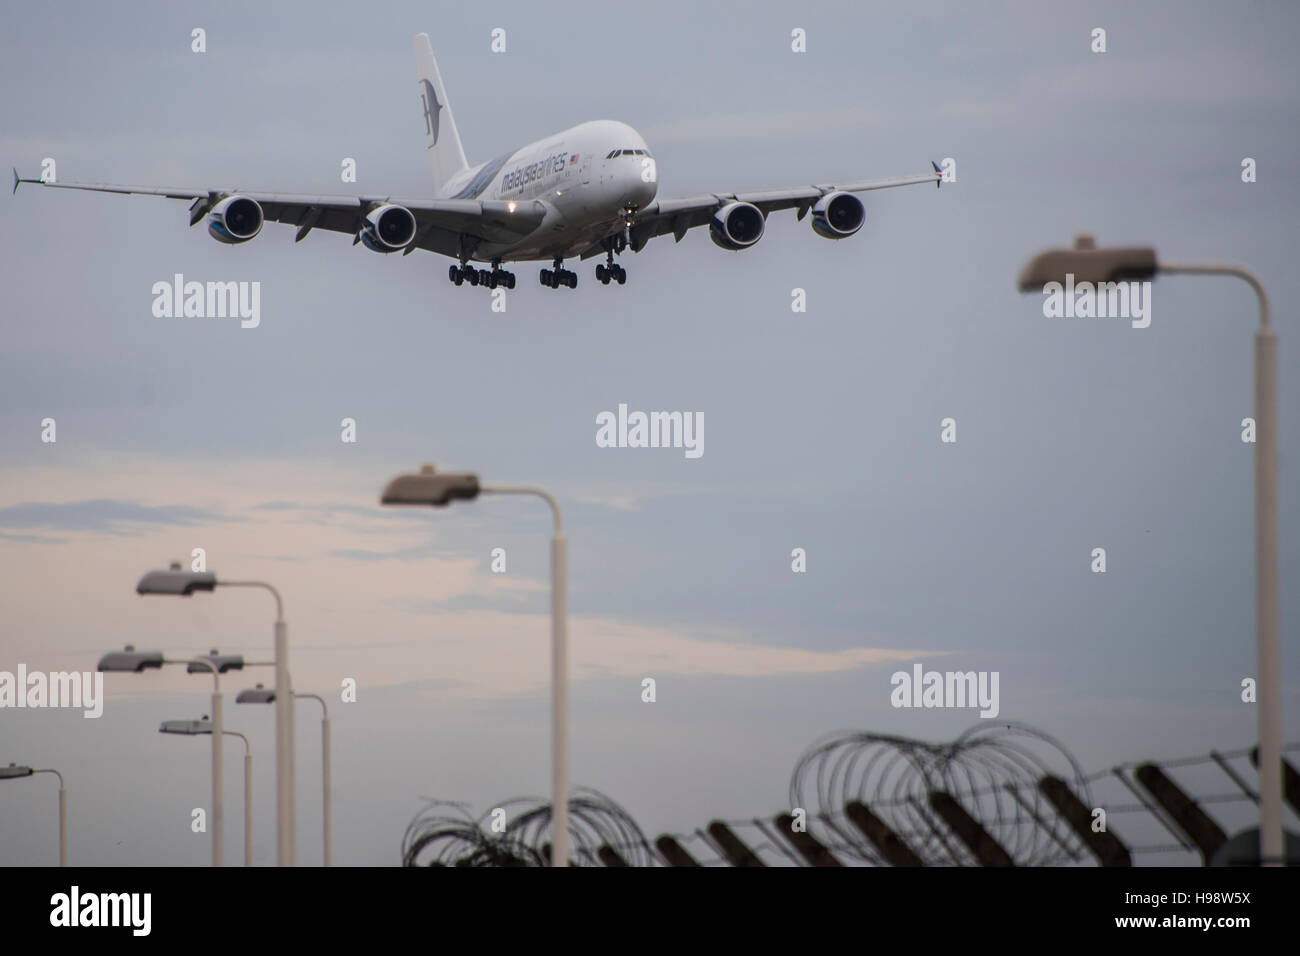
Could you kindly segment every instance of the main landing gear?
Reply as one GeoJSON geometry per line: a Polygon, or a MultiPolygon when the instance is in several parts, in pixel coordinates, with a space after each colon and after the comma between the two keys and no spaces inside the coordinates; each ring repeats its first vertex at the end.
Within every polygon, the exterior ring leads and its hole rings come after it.
{"type": "Polygon", "coordinates": [[[626,270],[620,265],[613,262],[611,253],[609,264],[598,264],[595,271],[597,280],[606,285],[615,280],[620,285],[625,284],[627,276],[626,270]]]}
{"type": "Polygon", "coordinates": [[[595,271],[597,280],[606,285],[615,280],[620,285],[625,284],[627,277],[626,270],[620,265],[614,262],[615,251],[622,251],[626,244],[621,237],[606,240],[605,244],[607,259],[606,264],[598,264],[595,271]]]}
{"type": "Polygon", "coordinates": [[[542,285],[551,288],[565,287],[576,290],[577,280],[577,273],[562,268],[562,259],[557,257],[554,261],[552,269],[544,269],[540,271],[539,278],[542,285]]]}
{"type": "Polygon", "coordinates": [[[492,289],[501,288],[514,289],[516,281],[514,273],[500,269],[500,260],[494,261],[492,270],[474,268],[465,264],[449,266],[449,280],[457,286],[467,282],[472,286],[482,286],[492,289]]]}

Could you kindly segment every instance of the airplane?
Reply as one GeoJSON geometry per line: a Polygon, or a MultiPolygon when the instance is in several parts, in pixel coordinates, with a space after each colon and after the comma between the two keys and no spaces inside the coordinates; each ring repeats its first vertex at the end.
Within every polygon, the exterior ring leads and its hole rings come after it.
{"type": "Polygon", "coordinates": [[[515,275],[501,268],[506,262],[551,260],[553,267],[539,271],[543,287],[576,289],[577,273],[563,268],[565,259],[607,256],[594,270],[601,284],[626,283],[626,269],[614,259],[627,248],[638,253],[652,238],[671,233],[678,242],[692,228],[707,225],[713,243],[732,252],[751,247],[762,238],[768,213],[794,208],[800,221],[811,211],[811,227],[819,236],[836,240],[855,235],[865,223],[865,206],[854,193],[931,182],[941,184],[941,168],[931,161],[934,172],[899,178],[657,199],[658,171],[647,142],[628,124],[610,120],[585,122],[473,167],[469,167],[427,33],[413,37],[428,156],[436,191],[433,199],[275,193],[242,190],[151,187],[22,179],[14,169],[14,193],[21,183],[110,193],[151,195],[190,201],[190,226],[207,217],[210,236],[225,244],[240,244],[257,237],[267,219],[296,226],[296,243],[314,229],[341,232],[378,253],[430,251],[458,260],[448,271],[452,284],[514,289],[515,275]]]}

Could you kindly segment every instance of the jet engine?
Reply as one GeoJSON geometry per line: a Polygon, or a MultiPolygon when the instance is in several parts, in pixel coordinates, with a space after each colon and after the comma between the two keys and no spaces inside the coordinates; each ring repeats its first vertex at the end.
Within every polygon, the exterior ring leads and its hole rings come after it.
{"type": "Polygon", "coordinates": [[[834,239],[841,239],[852,235],[859,231],[865,220],[865,207],[861,200],[853,194],[845,192],[832,192],[822,197],[812,208],[811,226],[817,234],[825,238],[834,239]]]}
{"type": "Polygon", "coordinates": [[[376,252],[389,253],[404,249],[415,237],[417,225],[414,215],[407,208],[394,204],[385,204],[374,209],[365,216],[361,231],[361,239],[368,248],[376,252]]]}
{"type": "Polygon", "coordinates": [[[211,236],[221,242],[228,244],[244,243],[258,235],[264,221],[263,211],[258,203],[253,199],[236,195],[226,197],[213,206],[209,213],[208,230],[211,236]]]}
{"type": "Polygon", "coordinates": [[[761,211],[754,205],[744,202],[731,202],[717,211],[710,222],[710,236],[713,242],[721,248],[734,251],[744,249],[753,245],[764,235],[765,219],[761,211]]]}

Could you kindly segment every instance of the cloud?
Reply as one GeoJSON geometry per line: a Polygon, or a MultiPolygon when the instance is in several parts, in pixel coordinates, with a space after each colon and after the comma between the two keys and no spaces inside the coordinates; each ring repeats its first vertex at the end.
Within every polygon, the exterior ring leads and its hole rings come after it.
{"type": "Polygon", "coordinates": [[[125,500],[97,499],[61,503],[43,502],[28,502],[0,509],[0,528],[38,528],[98,532],[114,534],[137,534],[152,526],[189,526],[213,522],[231,521],[236,519],[206,509],[182,505],[148,506],[125,500]]]}
{"type": "Polygon", "coordinates": [[[17,534],[0,532],[0,539],[20,542],[33,543],[43,543],[47,544],[56,543],[63,543],[66,539],[42,535],[17,534]]]}
{"type": "MultiPolygon", "coordinates": [[[[944,651],[866,646],[829,651],[752,643],[753,636],[736,630],[702,632],[629,623],[607,618],[572,617],[569,621],[570,681],[624,679],[639,690],[641,679],[714,677],[765,678],[828,674],[894,662],[911,662],[948,653],[944,651]]],[[[388,648],[383,654],[349,654],[353,670],[348,672],[363,687],[391,687],[431,678],[452,678],[455,683],[438,687],[441,698],[498,699],[544,692],[549,686],[550,618],[548,613],[518,614],[488,609],[437,611],[411,612],[403,630],[413,638],[388,648]]],[[[295,664],[296,679],[306,666],[308,676],[314,669],[311,664],[295,664]]],[[[337,662],[319,661],[327,670],[337,662]]]]}
{"type": "MultiPolygon", "coordinates": [[[[238,577],[270,580],[284,595],[295,677],[305,687],[336,687],[344,675],[369,689],[436,680],[437,693],[451,699],[499,699],[542,692],[550,685],[549,581],[522,574],[493,574],[468,522],[447,523],[433,542],[426,521],[381,521],[383,509],[344,508],[322,523],[355,484],[370,485],[341,467],[323,474],[317,463],[255,460],[165,462],[145,456],[119,453],[104,462],[0,471],[0,494],[34,486],[64,496],[93,469],[97,487],[159,497],[181,485],[197,505],[147,507],[122,498],[15,505],[0,511],[0,529],[59,528],[76,548],[0,536],[0,600],[17,635],[15,650],[32,664],[80,646],[90,630],[105,647],[133,641],[177,652],[212,646],[255,654],[266,645],[267,608],[262,602],[231,595],[194,602],[139,600],[132,587],[136,576],[166,557],[204,546],[210,568],[238,577]],[[79,581],[78,599],[52,613],[47,599],[66,579],[79,581]],[[190,528],[203,524],[201,539],[190,528]]],[[[608,615],[570,618],[571,679],[628,679],[714,676],[747,677],[825,674],[894,661],[912,661],[940,652],[901,647],[909,642],[870,637],[859,647],[826,651],[803,648],[804,635],[747,632],[740,628],[647,624],[608,615]]]]}

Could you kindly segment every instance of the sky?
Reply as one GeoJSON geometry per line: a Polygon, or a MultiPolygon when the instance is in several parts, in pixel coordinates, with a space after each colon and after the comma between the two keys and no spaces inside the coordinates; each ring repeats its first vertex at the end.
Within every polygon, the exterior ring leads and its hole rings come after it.
{"type": "MultiPolygon", "coordinates": [[[[183,202],[24,187],[0,203],[4,348],[0,356],[0,672],[85,670],[127,642],[181,656],[214,649],[269,660],[273,605],[263,593],[229,590],[184,601],[136,596],[138,576],[201,549],[218,577],[270,580],[284,595],[295,688],[325,695],[332,715],[336,864],[396,865],[404,827],[430,797],[484,812],[512,797],[549,792],[549,515],[541,501],[492,496],[438,511],[380,508],[383,484],[422,463],[547,488],[562,505],[569,542],[572,782],[608,793],[651,835],[784,811],[791,771],[809,743],[838,727],[946,741],[981,720],[973,710],[893,708],[890,674],[913,666],[1000,674],[1000,716],[1051,733],[1088,769],[1251,745],[1257,714],[1240,689],[1255,672],[1253,453],[1240,428],[1252,411],[1255,298],[1240,281],[1189,277],[1156,280],[1149,328],[1121,319],[1051,319],[1014,281],[1029,256],[1089,231],[1102,244],[1153,245],[1163,261],[1241,262],[1258,272],[1271,296],[1278,335],[1284,740],[1299,740],[1300,510],[1291,463],[1300,439],[1300,373],[1294,321],[1300,78],[1293,47],[1300,12],[1287,3],[894,4],[771,3],[503,4],[168,4],[27,6],[9,13],[0,43],[0,153],[26,177],[54,158],[59,179],[312,193],[431,195],[410,37],[428,32],[471,164],[589,119],[621,119],[642,133],[657,158],[660,198],[913,174],[952,158],[956,181],[865,193],[867,224],[853,239],[826,242],[788,211],[771,215],[763,241],[740,253],[716,248],[702,229],[622,255],[628,283],[601,287],[583,262],[577,290],[543,289],[525,262],[502,314],[484,290],[451,286],[442,257],[377,255],[339,235],[268,224],[254,242],[224,247],[189,222],[183,202]],[[178,274],[197,281],[261,282],[261,323],[154,316],[152,285],[178,274]],[[596,415],[619,407],[702,413],[705,451],[597,447],[596,415]],[[505,548],[507,572],[491,571],[492,549],[505,548]],[[339,180],[345,158],[356,160],[357,183],[339,180]]],[[[207,741],[158,736],[158,721],[208,713],[210,684],[179,670],[107,677],[105,711],[0,710],[0,761],[60,768],[70,789],[70,862],[88,865],[205,865],[211,844],[189,822],[209,798],[207,741]]],[[[55,858],[52,781],[6,782],[0,806],[0,863],[46,865],[55,858]]],[[[225,678],[227,726],[249,733],[254,750],[256,863],[274,862],[271,710],[234,705],[233,693],[273,674],[251,669],[225,678]]],[[[307,704],[298,714],[299,861],[320,862],[319,735],[307,704]]],[[[238,748],[226,756],[226,858],[240,847],[238,748]]]]}

